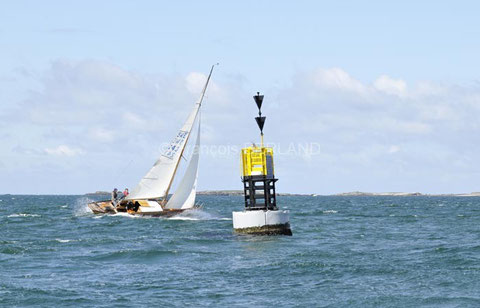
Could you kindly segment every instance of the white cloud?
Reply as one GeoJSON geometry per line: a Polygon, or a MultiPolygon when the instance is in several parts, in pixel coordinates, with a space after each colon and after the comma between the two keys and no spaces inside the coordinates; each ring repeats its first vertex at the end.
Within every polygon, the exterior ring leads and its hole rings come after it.
{"type": "Polygon", "coordinates": [[[104,128],[98,127],[96,128],[90,128],[89,133],[89,135],[93,140],[98,141],[104,143],[104,142],[109,143],[115,140],[115,133],[112,131],[104,128]]]}
{"type": "Polygon", "coordinates": [[[420,121],[412,121],[407,119],[397,118],[391,115],[385,115],[382,121],[378,122],[376,129],[385,131],[389,134],[395,134],[393,133],[402,134],[406,136],[412,134],[422,135],[430,133],[432,129],[431,125],[424,123],[420,121]]]}
{"type": "Polygon", "coordinates": [[[200,93],[202,90],[207,78],[207,76],[201,73],[193,72],[189,74],[188,74],[185,80],[186,82],[186,87],[190,93],[195,94],[200,93]]]}
{"type": "Polygon", "coordinates": [[[388,150],[388,154],[389,153],[393,154],[398,152],[400,151],[400,147],[396,145],[391,145],[388,150]]]}
{"type": "MultiPolygon", "coordinates": [[[[332,192],[346,190],[408,190],[418,183],[412,190],[427,191],[437,187],[472,186],[480,168],[480,145],[472,141],[479,135],[480,88],[440,84],[429,81],[409,82],[383,75],[364,83],[340,68],[313,70],[294,76],[290,87],[266,89],[263,111],[266,116],[265,141],[287,148],[290,143],[317,143],[322,153],[276,156],[280,191],[332,192]],[[439,179],[451,179],[459,183],[446,184],[439,179]]],[[[2,124],[9,136],[4,138],[3,161],[13,170],[14,166],[33,166],[45,174],[56,168],[70,168],[79,172],[103,174],[97,181],[115,181],[118,167],[132,160],[136,161],[122,173],[123,182],[114,185],[134,185],[155,160],[160,145],[171,140],[183,122],[204,85],[207,75],[199,73],[167,76],[147,76],[101,61],[57,61],[40,80],[42,87],[25,95],[29,98],[16,110],[3,110],[2,124]],[[76,157],[67,164],[59,156],[76,157]],[[45,148],[45,144],[56,145],[45,148]]],[[[245,88],[241,78],[223,79],[214,75],[207,94],[202,117],[203,129],[202,144],[241,146],[246,143],[259,141],[258,130],[253,118],[257,111],[252,99],[253,91],[245,88]]],[[[238,188],[238,152],[218,159],[210,155],[201,156],[199,188],[238,188]]],[[[104,182],[91,182],[93,191],[104,182]]],[[[19,169],[15,173],[26,172],[19,169]]]]}
{"type": "Polygon", "coordinates": [[[135,128],[144,128],[145,126],[145,119],[142,119],[140,116],[133,112],[124,112],[122,116],[124,121],[132,127],[135,128]]]}
{"type": "MultiPolygon", "coordinates": [[[[189,93],[191,93],[196,99],[199,96],[205,84],[208,75],[202,73],[194,72],[190,72],[185,78],[185,86],[189,93]]],[[[214,80],[210,80],[208,86],[207,97],[212,96],[213,98],[213,102],[210,101],[209,104],[214,104],[217,106],[225,105],[227,98],[229,94],[224,92],[226,91],[218,86],[214,80]]]]}
{"type": "MultiPolygon", "coordinates": [[[[471,141],[480,133],[480,123],[477,118],[480,106],[480,87],[452,85],[423,81],[408,86],[406,81],[382,75],[370,82],[362,82],[340,69],[321,69],[295,76],[291,87],[279,92],[280,111],[271,117],[269,124],[279,117],[283,119],[275,126],[279,133],[273,132],[278,140],[295,140],[316,141],[321,144],[322,154],[312,158],[311,165],[304,169],[305,174],[321,174],[330,180],[322,182],[319,178],[320,186],[336,187],[336,191],[357,189],[362,190],[402,190],[437,191],[444,189],[449,191],[474,189],[471,183],[480,173],[480,145],[471,141]],[[457,179],[446,185],[442,178],[457,179]],[[463,182],[458,182],[460,176],[464,178],[463,182]]],[[[267,133],[265,138],[271,138],[267,133]]]]}
{"type": "Polygon", "coordinates": [[[399,125],[399,128],[404,131],[403,132],[407,133],[420,134],[426,134],[430,133],[432,129],[430,125],[425,123],[415,122],[404,122],[399,125]]]}
{"type": "Polygon", "coordinates": [[[314,82],[317,86],[344,91],[348,91],[355,92],[360,94],[364,94],[368,89],[359,81],[351,77],[348,73],[343,70],[339,68],[332,68],[330,69],[319,69],[314,72],[313,76],[314,82]]]}
{"type": "Polygon", "coordinates": [[[45,153],[49,155],[60,156],[66,156],[71,157],[79,155],[84,154],[84,151],[78,148],[73,148],[66,145],[60,145],[54,148],[46,148],[44,149],[45,153]]]}
{"type": "Polygon", "coordinates": [[[407,94],[407,86],[406,82],[400,79],[394,79],[386,75],[382,75],[376,80],[375,80],[374,84],[373,84],[376,89],[390,95],[396,95],[400,97],[405,97],[407,94]]]}
{"type": "Polygon", "coordinates": [[[451,90],[450,87],[444,85],[438,84],[428,81],[418,81],[416,85],[415,94],[420,97],[425,96],[427,97],[444,95],[448,93],[449,90],[451,90]]]}

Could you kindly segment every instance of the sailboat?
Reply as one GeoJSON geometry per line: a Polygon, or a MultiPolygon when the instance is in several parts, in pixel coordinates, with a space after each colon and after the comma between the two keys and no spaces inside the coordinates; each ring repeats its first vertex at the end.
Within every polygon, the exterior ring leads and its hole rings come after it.
{"type": "Polygon", "coordinates": [[[182,127],[168,147],[160,156],[153,166],[140,181],[130,194],[123,199],[115,203],[110,200],[99,201],[89,203],[88,206],[94,214],[114,214],[122,212],[134,215],[151,216],[172,216],[196,207],[195,202],[198,171],[200,140],[200,111],[202,104],[214,67],[213,65],[209,74],[200,96],[182,127]],[[181,179],[175,192],[168,198],[171,187],[175,178],[187,144],[195,126],[197,133],[193,153],[189,161],[182,179],[181,179]]]}

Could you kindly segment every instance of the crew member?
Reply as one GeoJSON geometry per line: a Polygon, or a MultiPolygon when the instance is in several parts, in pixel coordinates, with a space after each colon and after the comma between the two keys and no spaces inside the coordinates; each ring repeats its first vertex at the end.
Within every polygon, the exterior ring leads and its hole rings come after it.
{"type": "Polygon", "coordinates": [[[115,187],[113,191],[112,190],[111,199],[112,203],[115,208],[117,205],[118,191],[117,187],[116,189],[115,187]]]}
{"type": "Polygon", "coordinates": [[[123,191],[123,197],[125,198],[129,195],[129,191],[128,188],[124,188],[126,189],[123,191]]]}

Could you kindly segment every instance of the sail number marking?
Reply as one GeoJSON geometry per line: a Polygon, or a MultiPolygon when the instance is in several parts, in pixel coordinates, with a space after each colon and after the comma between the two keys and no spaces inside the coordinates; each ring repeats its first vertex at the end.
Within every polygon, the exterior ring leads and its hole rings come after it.
{"type": "Polygon", "coordinates": [[[181,145],[187,137],[188,133],[187,131],[179,131],[179,132],[172,142],[170,144],[166,151],[163,155],[164,156],[168,158],[172,159],[181,147],[181,145]]]}

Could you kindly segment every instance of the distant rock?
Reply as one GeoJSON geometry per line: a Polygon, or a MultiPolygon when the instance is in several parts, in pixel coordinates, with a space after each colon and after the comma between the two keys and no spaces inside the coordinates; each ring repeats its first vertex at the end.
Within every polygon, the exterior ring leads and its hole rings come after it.
{"type": "Polygon", "coordinates": [[[476,197],[480,196],[480,192],[471,192],[473,193],[468,193],[452,194],[448,194],[430,195],[431,196],[444,196],[461,197],[476,197]]]}
{"type": "Polygon", "coordinates": [[[352,192],[340,193],[333,195],[336,196],[415,196],[444,197],[476,197],[480,196],[480,192],[465,193],[453,194],[424,194],[417,192],[412,193],[404,192],[385,192],[377,193],[365,192],[356,191],[352,192]]]}
{"type": "Polygon", "coordinates": [[[197,191],[197,195],[211,195],[230,196],[243,195],[243,190],[209,190],[207,191],[197,191]]]}
{"type": "Polygon", "coordinates": [[[89,196],[93,196],[106,195],[110,195],[111,193],[112,192],[102,191],[97,191],[93,193],[87,193],[84,195],[89,196]]]}
{"type": "MultiPolygon", "coordinates": [[[[243,196],[244,192],[243,190],[209,190],[207,191],[199,191],[198,190],[197,195],[208,195],[227,196],[243,196]]],[[[314,194],[303,194],[283,193],[277,193],[278,196],[317,196],[314,194]]]]}
{"type": "Polygon", "coordinates": [[[375,193],[367,192],[353,191],[355,192],[350,192],[335,194],[335,196],[422,196],[424,195],[418,192],[411,193],[405,192],[389,192],[375,193]]]}

